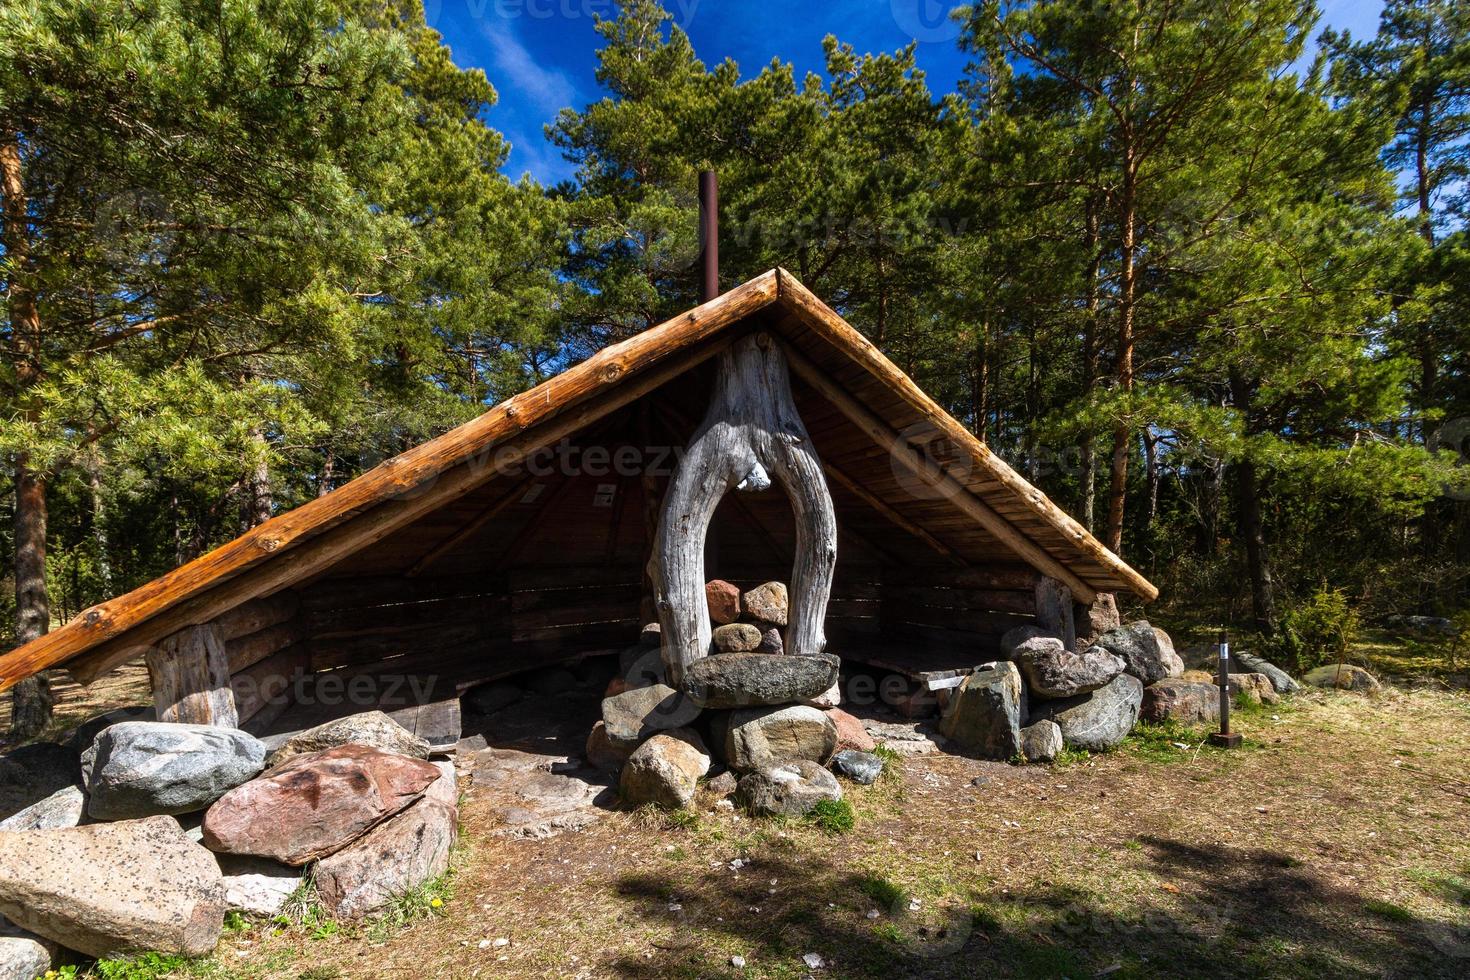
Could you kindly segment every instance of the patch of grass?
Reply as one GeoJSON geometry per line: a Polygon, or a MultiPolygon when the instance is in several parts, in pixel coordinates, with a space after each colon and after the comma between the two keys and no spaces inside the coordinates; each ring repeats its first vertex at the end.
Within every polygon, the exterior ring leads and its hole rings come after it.
{"type": "Polygon", "coordinates": [[[1085,750],[1071,746],[1065,745],[1052,762],[1053,768],[1066,769],[1083,764],[1091,760],[1091,754],[1085,750]]]}
{"type": "Polygon", "coordinates": [[[1470,875],[1459,875],[1435,870],[1415,869],[1407,873],[1409,878],[1414,881],[1430,894],[1450,902],[1470,906],[1470,875]]]}
{"type": "Polygon", "coordinates": [[[372,941],[382,941],[416,920],[443,915],[453,896],[453,883],[454,871],[450,870],[396,897],[368,923],[367,932],[372,941]]]}
{"type": "Polygon", "coordinates": [[[1206,738],[1200,729],[1167,720],[1161,723],[1139,722],[1121,747],[1130,754],[1145,761],[1162,764],[1169,764],[1185,761],[1192,757],[1193,752],[1206,738]],[[1182,743],[1187,749],[1178,748],[1182,743]]]}
{"type": "Polygon", "coordinates": [[[166,955],[152,952],[125,959],[102,959],[94,964],[89,974],[102,980],[155,980],[175,974],[187,968],[189,961],[184,957],[177,955],[166,955]]]}
{"type": "Polygon", "coordinates": [[[806,816],[807,821],[813,824],[828,834],[839,835],[851,832],[855,824],[853,809],[846,800],[820,800],[806,816]]]}
{"type": "Polygon", "coordinates": [[[1394,903],[1383,900],[1371,899],[1364,903],[1365,910],[1372,914],[1376,915],[1393,922],[1405,923],[1414,921],[1415,917],[1408,909],[1394,903]]]}
{"type": "Polygon", "coordinates": [[[874,874],[865,874],[857,882],[859,890],[881,908],[890,909],[899,907],[906,900],[906,893],[902,887],[888,879],[874,874]]]}

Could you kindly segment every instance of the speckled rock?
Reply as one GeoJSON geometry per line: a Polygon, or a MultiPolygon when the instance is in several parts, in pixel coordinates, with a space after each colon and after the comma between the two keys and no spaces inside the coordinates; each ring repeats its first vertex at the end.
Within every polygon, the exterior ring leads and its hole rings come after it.
{"type": "Polygon", "coordinates": [[[736,801],[749,812],[758,816],[799,816],[810,812],[821,800],[842,800],[842,789],[835,777],[818,763],[808,760],[800,760],[768,767],[749,773],[740,780],[736,793],[736,801]]]}
{"type": "Polygon", "coordinates": [[[1329,664],[1317,668],[1304,675],[1304,681],[1308,684],[1316,687],[1365,692],[1373,692],[1381,688],[1378,680],[1365,669],[1350,664],[1329,664]]]}
{"type": "Polygon", "coordinates": [[[634,806],[649,803],[674,810],[688,805],[696,793],[699,780],[708,773],[711,763],[710,755],[699,735],[691,729],[681,728],[654,735],[635,750],[622,768],[619,784],[619,795],[623,802],[634,806]]]}
{"type": "Polygon", "coordinates": [[[726,581],[717,579],[706,582],[705,589],[708,611],[712,624],[721,625],[735,622],[741,616],[741,594],[739,588],[726,581]]]}
{"type": "Polygon", "coordinates": [[[1061,729],[1054,721],[1043,719],[1021,729],[1020,736],[1020,752],[1028,763],[1043,763],[1053,761],[1064,748],[1064,741],[1061,729]]]}
{"type": "Polygon", "coordinates": [[[1281,699],[1269,677],[1261,673],[1233,673],[1228,676],[1229,690],[1233,696],[1239,695],[1254,703],[1277,704],[1281,699]]]}
{"type": "Polygon", "coordinates": [[[1125,672],[1148,685],[1168,677],[1179,677],[1185,669],[1166,633],[1153,627],[1146,621],[1140,620],[1108,631],[1098,639],[1097,644],[1125,661],[1125,672]]]}
{"type": "Polygon", "coordinates": [[[687,725],[699,716],[701,709],[681,692],[664,684],[653,684],[646,687],[635,688],[605,699],[602,703],[602,715],[607,736],[612,745],[632,750],[654,734],[687,725]]]}
{"type": "Polygon", "coordinates": [[[1020,752],[1020,726],[1024,713],[1024,691],[1020,673],[1014,663],[1001,661],[975,671],[966,677],[961,686],[955,689],[939,725],[940,731],[967,751],[988,758],[1009,760],[1020,752]]]}
{"type": "Polygon", "coordinates": [[[751,771],[794,760],[809,760],[820,764],[826,762],[835,751],[837,736],[835,724],[820,709],[798,705],[785,707],[750,708],[733,711],[726,720],[723,743],[726,763],[737,771],[751,771]]]}
{"type": "Polygon", "coordinates": [[[1079,653],[1066,650],[1061,640],[1051,637],[1035,637],[1017,645],[1010,659],[1020,670],[1031,693],[1042,698],[1069,697],[1099,689],[1124,671],[1124,660],[1100,646],[1092,646],[1079,653]]]}
{"type": "Polygon", "coordinates": [[[702,658],[686,668],[683,688],[690,701],[701,707],[718,709],[789,704],[818,696],[829,690],[837,681],[840,663],[836,657],[823,654],[804,656],[775,655],[747,652],[702,658]]]}
{"type": "Polygon", "coordinates": [[[842,750],[835,754],[832,761],[832,768],[835,773],[862,785],[870,785],[878,779],[883,770],[883,760],[875,754],[850,750],[842,750]]]}
{"type": "Polygon", "coordinates": [[[834,722],[837,734],[837,749],[864,752],[872,752],[877,746],[875,739],[870,735],[861,720],[841,708],[833,708],[825,711],[826,716],[834,722]]]}
{"type": "Polygon", "coordinates": [[[215,726],[138,721],[120,723],[103,730],[82,757],[83,781],[88,795],[87,812],[95,820],[113,820],[189,813],[204,809],[231,789],[254,777],[263,770],[267,751],[264,743],[243,731],[215,726]]]}
{"type": "Polygon", "coordinates": [[[1180,678],[1166,678],[1145,688],[1141,704],[1140,718],[1155,723],[1170,720],[1185,724],[1196,724],[1218,721],[1220,711],[1219,688],[1213,684],[1196,683],[1180,678]]]}
{"type": "Polygon", "coordinates": [[[0,917],[0,980],[35,980],[51,970],[59,950],[58,944],[20,928],[0,917]]]}
{"type": "Polygon", "coordinates": [[[775,627],[768,627],[761,633],[761,641],[757,648],[758,652],[770,654],[784,654],[784,639],[779,629],[775,627]]]}
{"type": "Polygon", "coordinates": [[[213,855],[187,838],[176,820],[164,816],[54,830],[0,832],[0,911],[17,926],[90,956],[102,957],[129,951],[153,951],[198,956],[214,950],[221,932],[226,900],[222,876],[213,855]]]}
{"type": "Polygon", "coordinates": [[[292,894],[301,886],[303,870],[264,858],[229,855],[216,855],[223,877],[228,907],[232,910],[268,917],[278,914],[292,894]]]}
{"type": "Polygon", "coordinates": [[[713,631],[712,638],[715,649],[721,653],[742,653],[756,650],[761,644],[762,632],[758,627],[747,623],[728,623],[716,627],[713,631]]]}
{"type": "Polygon", "coordinates": [[[584,758],[589,765],[600,771],[618,773],[634,749],[615,744],[608,738],[605,723],[599,719],[589,733],[584,750],[584,758]]]}
{"type": "Polygon", "coordinates": [[[84,793],[79,786],[69,786],[0,822],[0,831],[60,829],[77,826],[84,816],[86,802],[84,793]]]}
{"type": "Polygon", "coordinates": [[[745,613],[754,619],[762,623],[783,627],[787,625],[789,601],[787,587],[784,583],[777,581],[767,582],[748,591],[742,597],[742,603],[745,613]]]}
{"type": "Polygon", "coordinates": [[[1066,744],[1091,751],[1104,751],[1113,747],[1124,739],[1138,719],[1143,695],[1143,684],[1135,677],[1125,672],[1097,691],[1065,699],[1038,701],[1031,705],[1031,723],[1045,719],[1053,720],[1060,728],[1066,744]]]}
{"type": "Polygon", "coordinates": [[[429,743],[410,732],[383,712],[374,710],[336,720],[300,733],[291,738],[269,756],[268,767],[273,768],[295,757],[348,744],[368,746],[388,753],[426,760],[430,754],[429,743]]]}

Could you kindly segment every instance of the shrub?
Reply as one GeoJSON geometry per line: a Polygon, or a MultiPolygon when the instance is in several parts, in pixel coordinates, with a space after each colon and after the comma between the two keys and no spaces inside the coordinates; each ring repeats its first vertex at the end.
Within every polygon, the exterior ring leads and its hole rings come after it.
{"type": "Polygon", "coordinates": [[[1345,659],[1348,648],[1359,628],[1359,618],[1342,590],[1323,586],[1306,599],[1288,608],[1281,618],[1278,634],[1269,644],[1275,656],[1290,669],[1301,673],[1327,662],[1339,662],[1345,659]]]}

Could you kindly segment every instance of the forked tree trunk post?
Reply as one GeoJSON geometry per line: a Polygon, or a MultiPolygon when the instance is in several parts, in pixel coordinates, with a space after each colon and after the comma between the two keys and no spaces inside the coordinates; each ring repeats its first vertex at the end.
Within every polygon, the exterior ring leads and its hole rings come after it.
{"type": "Polygon", "coordinates": [[[709,653],[712,631],[705,598],[704,542],[716,506],[729,490],[750,492],[768,489],[773,479],[786,491],[794,511],[796,528],[795,559],[789,586],[789,609],[784,651],[789,654],[815,654],[826,648],[823,627],[836,559],[837,525],[822,466],[795,406],[785,356],[769,334],[759,333],[739,340],[720,354],[710,406],[675,474],[663,503],[649,577],[654,584],[662,637],[662,655],[671,685],[680,683],[685,667],[709,653]]]}

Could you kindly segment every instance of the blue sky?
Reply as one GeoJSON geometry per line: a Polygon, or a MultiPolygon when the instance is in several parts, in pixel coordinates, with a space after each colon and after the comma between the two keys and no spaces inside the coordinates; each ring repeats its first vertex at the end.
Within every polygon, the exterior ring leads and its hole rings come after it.
{"type": "MultiPolygon", "coordinates": [[[[482,68],[500,93],[500,103],[489,113],[488,122],[510,139],[514,148],[505,169],[512,178],[526,172],[546,184],[571,176],[571,168],[544,138],[543,128],[563,106],[581,107],[601,97],[594,75],[600,37],[595,33],[593,15],[612,16],[614,0],[424,0],[429,23],[442,33],[458,65],[482,68]]],[[[689,33],[699,57],[708,65],[732,57],[749,77],[775,58],[795,64],[798,75],[822,69],[821,39],[831,33],[862,51],[891,51],[917,39],[917,59],[935,92],[950,91],[962,72],[964,59],[953,43],[956,31],[945,15],[953,4],[936,0],[664,0],[676,22],[689,33]]],[[[1382,0],[1324,0],[1322,23],[1363,37],[1375,32],[1382,0]]]]}

